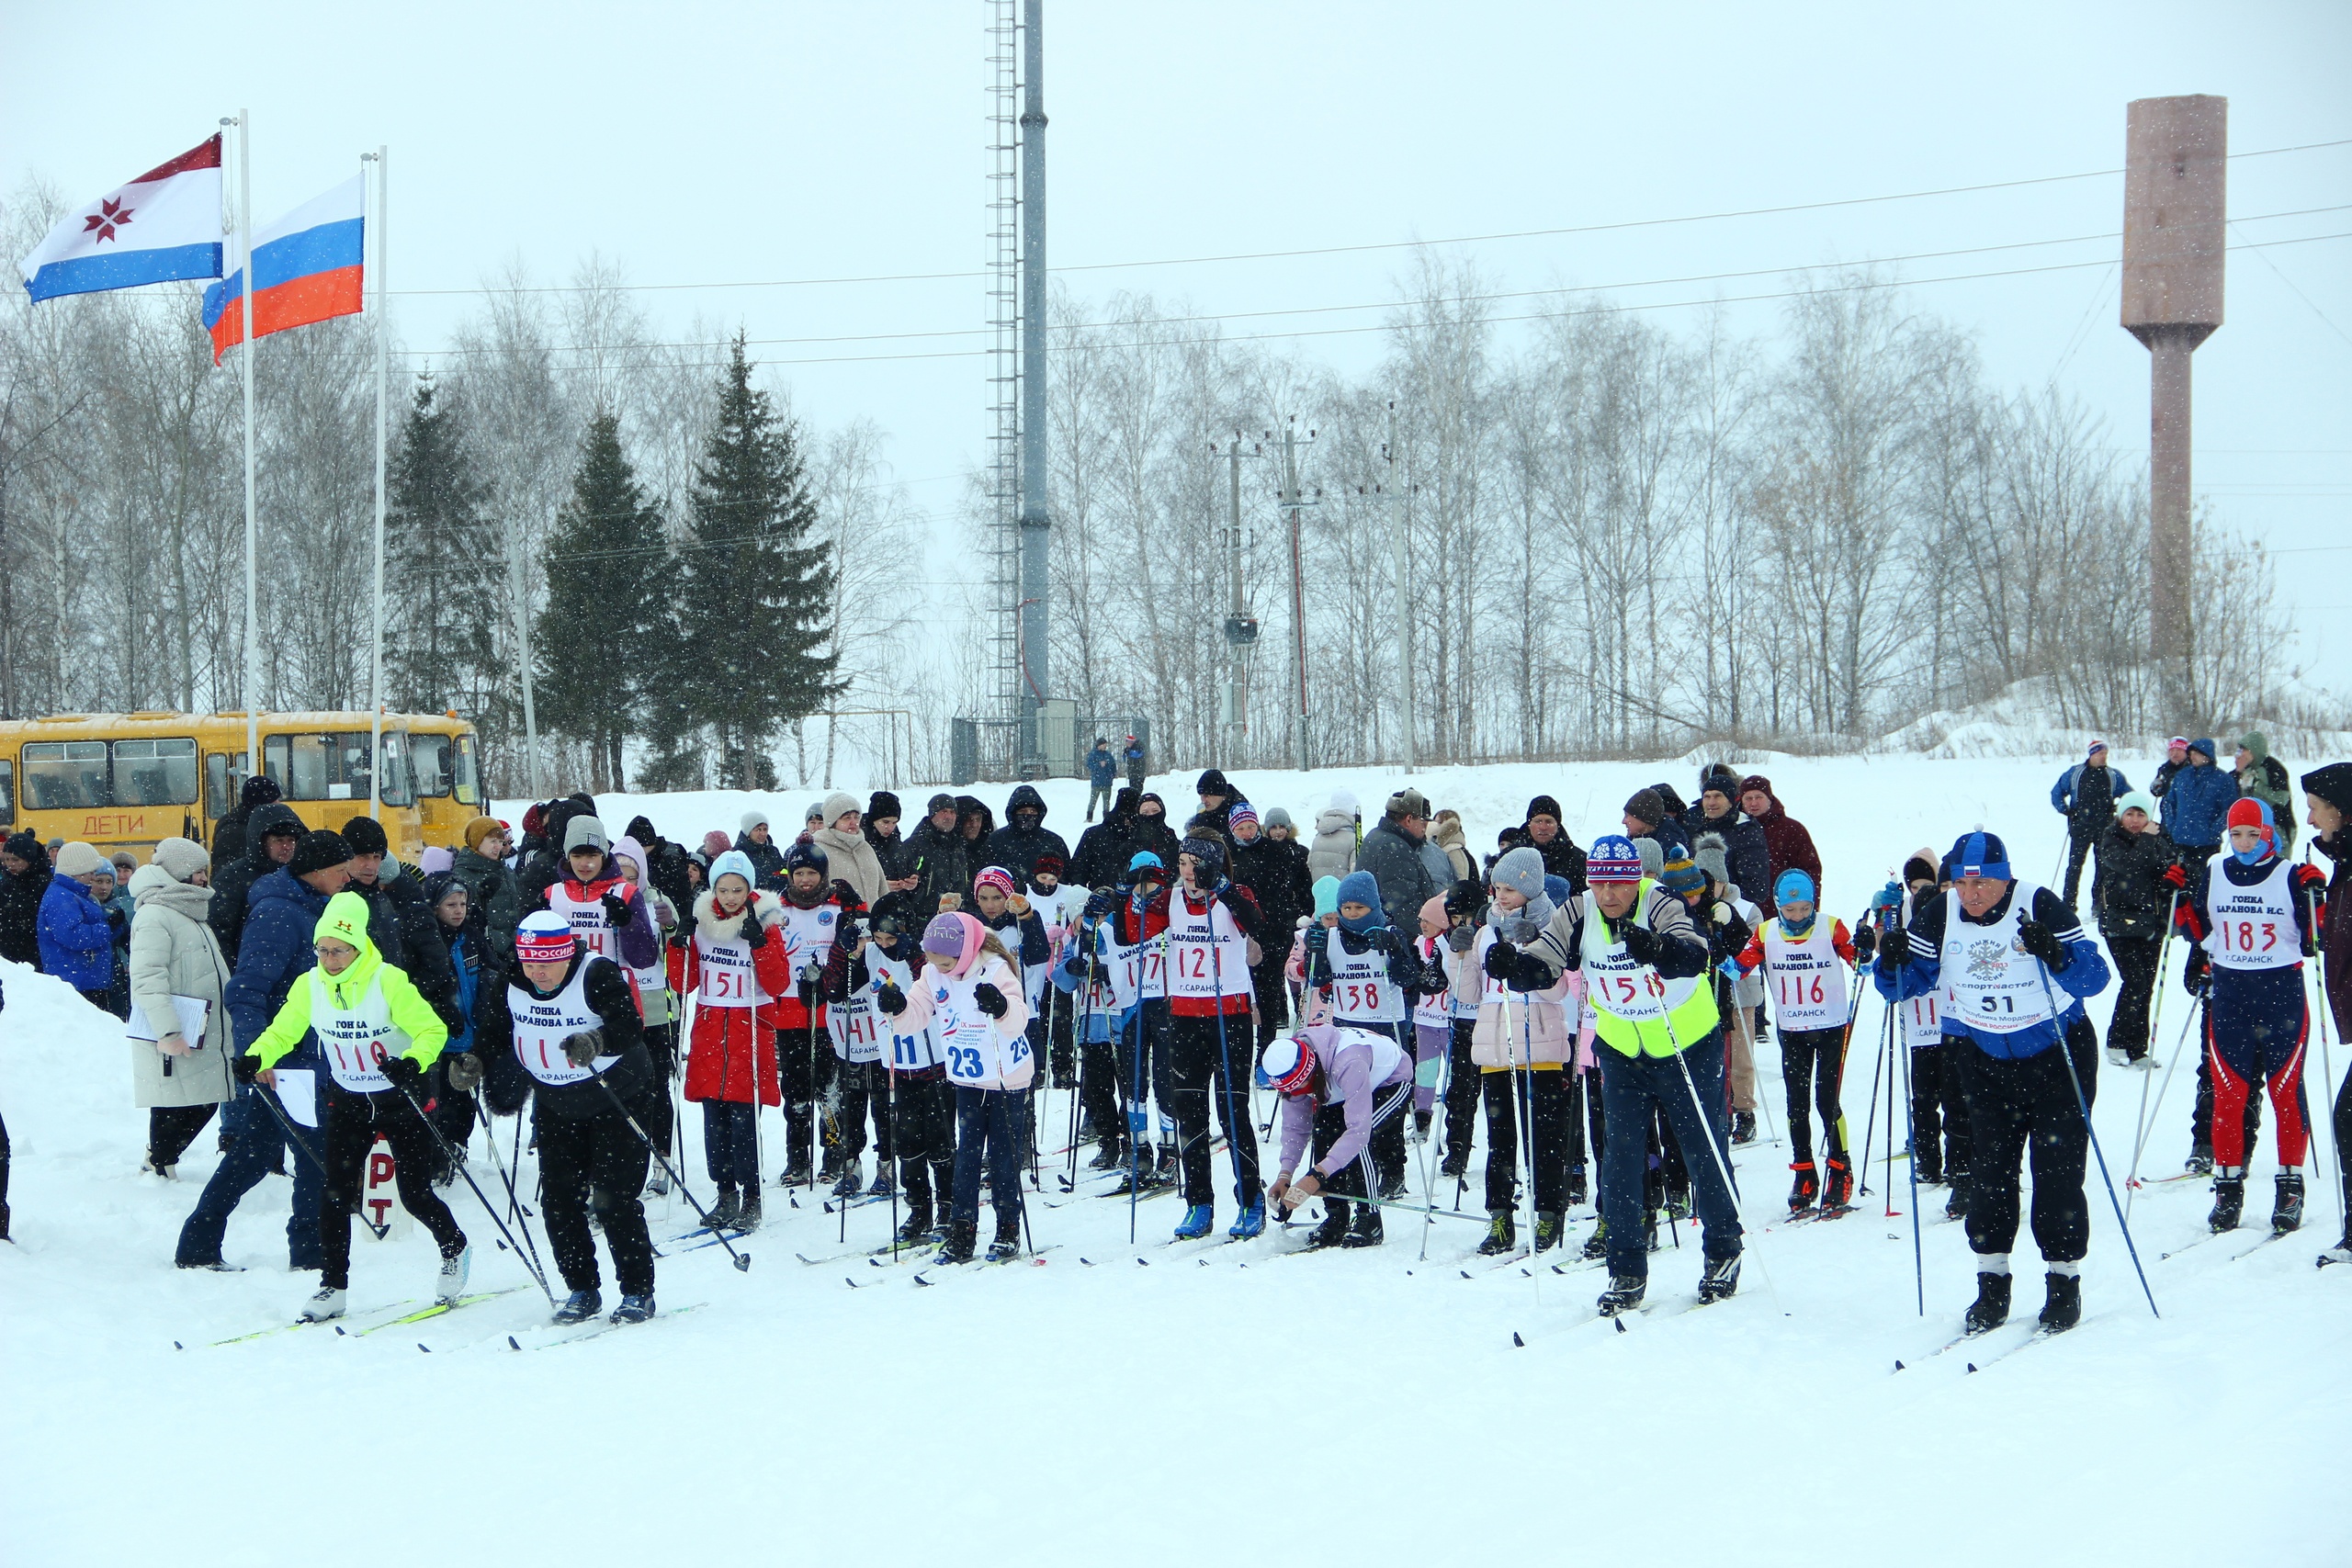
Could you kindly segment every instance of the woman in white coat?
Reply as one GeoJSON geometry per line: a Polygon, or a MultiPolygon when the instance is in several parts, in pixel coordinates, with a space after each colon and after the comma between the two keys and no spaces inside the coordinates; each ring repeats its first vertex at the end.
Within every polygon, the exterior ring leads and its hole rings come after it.
{"type": "Polygon", "coordinates": [[[233,1037],[221,1002],[230,970],[208,920],[211,899],[209,854],[202,846],[184,838],[166,838],[129,880],[134,907],[128,965],[130,1001],[156,1032],[156,1038],[129,1040],[136,1105],[150,1111],[147,1153],[142,1168],[170,1179],[182,1154],[234,1090],[229,1061],[233,1037]],[[191,1038],[175,998],[201,1003],[204,1021],[191,1038]]]}

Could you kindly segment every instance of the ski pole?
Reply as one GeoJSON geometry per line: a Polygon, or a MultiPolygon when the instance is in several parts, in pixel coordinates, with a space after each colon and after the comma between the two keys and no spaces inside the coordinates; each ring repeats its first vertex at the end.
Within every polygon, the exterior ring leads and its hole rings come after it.
{"type": "Polygon", "coordinates": [[[2075,1067],[2046,963],[2037,956],[2036,961],[2051,1013],[2052,1023],[2058,1035],[2056,1048],[2066,1069],[2088,1137],[2133,1265],[2154,1315],[2161,1317],[2146,1276],[2139,1259],[2123,1209],[2108,1171],[2079,1075],[2075,1067]]]}
{"type": "MultiPolygon", "coordinates": [[[[497,1149],[494,1124],[491,1120],[492,1113],[486,1100],[477,1094],[477,1103],[485,1122],[486,1138],[493,1161],[507,1190],[515,1222],[522,1231],[535,1267],[543,1278],[546,1267],[537,1255],[527,1222],[529,1210],[520,1203],[514,1174],[507,1168],[497,1149]]],[[[520,1111],[518,1106],[516,1114],[519,1133],[520,1111]]]]}
{"type": "MultiPolygon", "coordinates": [[[[2322,1059],[2323,1087],[2322,1097],[2324,1102],[2334,1081],[2329,1049],[2332,1024],[2324,970],[2324,957],[2321,958],[2314,976],[2319,994],[2318,1028],[2322,1059]]],[[[2335,1167],[2339,1218],[2345,1221],[2347,1229],[2352,1229],[2352,1217],[2341,1212],[2344,1201],[2344,1153],[2340,1141],[2335,1137],[2332,1117],[2330,1122],[2330,1143],[2335,1167]]],[[[2315,947],[2321,931],[2315,894],[2307,888],[2305,892],[2308,917],[2315,947]]],[[[2310,865],[2309,847],[2306,843],[2303,864],[2310,865]]],[[[2305,1119],[2307,1125],[2312,1121],[2306,1111],[2305,1119]]]]}
{"type": "MultiPolygon", "coordinates": [[[[1923,1245],[1918,1197],[1918,1146],[1916,1096],[1913,1084],[1911,1053],[1906,1046],[1902,1055],[1903,1086],[1912,1153],[1909,1164],[1909,1179],[1915,1247],[1915,1281],[1919,1316],[1924,1317],[1924,1271],[1923,1245]]],[[[1890,1033],[1894,1029],[1893,1014],[1890,1010],[1890,1033]]]]}
{"type": "MultiPolygon", "coordinates": [[[[259,1100],[277,1122],[288,1140],[307,1156],[321,1174],[322,1186],[326,1173],[322,1158],[295,1130],[292,1121],[277,1103],[274,1089],[257,1082],[253,1085],[253,1098],[259,1100]]],[[[389,1233],[389,1224],[379,1226],[367,1217],[364,1212],[356,1212],[362,1224],[368,1227],[380,1241],[389,1233]]]]}
{"type": "Polygon", "coordinates": [[[395,1082],[394,1086],[441,1151],[444,1159],[456,1168],[504,1238],[509,1249],[539,1286],[551,1306],[557,1304],[544,1275],[537,1266],[535,1257],[528,1258],[470,1172],[458,1157],[446,1138],[424,1112],[422,1106],[405,1086],[395,1082]]]}
{"type": "Polygon", "coordinates": [[[645,1132],[627,1105],[610,1087],[603,1074],[592,1073],[588,1081],[594,1082],[620,1113],[628,1126],[657,1161],[662,1165],[665,1173],[707,1228],[729,1254],[734,1268],[739,1271],[747,1271],[751,1263],[750,1257],[738,1252],[722,1229],[711,1223],[708,1213],[692,1193],[659,1148],[645,1132]]]}

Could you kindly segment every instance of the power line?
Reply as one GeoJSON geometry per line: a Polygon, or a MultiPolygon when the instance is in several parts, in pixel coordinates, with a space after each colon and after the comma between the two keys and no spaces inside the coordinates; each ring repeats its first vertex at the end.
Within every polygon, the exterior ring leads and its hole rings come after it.
{"type": "MultiPolygon", "coordinates": [[[[1611,222],[1418,240],[1363,243],[1340,245],[1057,265],[1050,272],[1063,274],[1292,258],[1566,236],[1840,209],[2109,177],[2126,172],[2120,168],[2105,169],[1873,196],[1611,222]]],[[[706,289],[814,287],[974,279],[988,276],[982,269],[952,271],[692,283],[563,285],[390,290],[393,298],[606,292],[659,292],[706,289]]],[[[2351,145],[2352,138],[2228,153],[2231,162],[2351,145]]]]}

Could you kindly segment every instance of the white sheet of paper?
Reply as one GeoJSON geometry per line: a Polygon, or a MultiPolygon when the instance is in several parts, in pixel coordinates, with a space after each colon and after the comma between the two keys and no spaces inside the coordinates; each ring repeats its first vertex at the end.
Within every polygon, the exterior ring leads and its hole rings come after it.
{"type": "MultiPolygon", "coordinates": [[[[176,1018],[177,1032],[191,1047],[202,1047],[206,1022],[210,1004],[203,999],[174,994],[171,999],[176,1018]]],[[[127,1038],[153,1043],[163,1037],[134,1001],[125,1025],[127,1038]]]]}
{"type": "Polygon", "coordinates": [[[276,1092],[288,1115],[299,1125],[314,1128],[318,1125],[314,1071],[309,1069],[279,1069],[275,1072],[276,1092]]]}

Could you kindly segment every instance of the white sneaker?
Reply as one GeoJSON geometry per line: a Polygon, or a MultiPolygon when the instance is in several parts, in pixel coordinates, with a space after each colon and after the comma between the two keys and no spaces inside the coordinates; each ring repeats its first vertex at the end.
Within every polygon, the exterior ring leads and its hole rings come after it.
{"type": "Polygon", "coordinates": [[[469,1243],[455,1258],[446,1258],[441,1260],[436,1284],[435,1302],[441,1303],[456,1303],[462,1296],[469,1273],[471,1248],[469,1243]]]}
{"type": "Polygon", "coordinates": [[[322,1322],[345,1315],[347,1292],[343,1289],[322,1287],[305,1303],[298,1317],[299,1322],[322,1322]]]}

